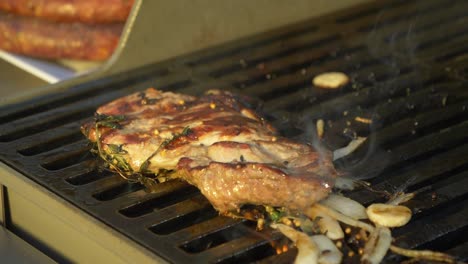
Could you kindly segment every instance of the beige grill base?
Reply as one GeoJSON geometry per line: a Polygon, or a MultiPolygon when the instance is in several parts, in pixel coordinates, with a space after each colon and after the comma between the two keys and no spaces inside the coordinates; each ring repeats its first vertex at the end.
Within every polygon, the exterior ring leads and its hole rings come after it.
{"type": "Polygon", "coordinates": [[[43,252],[61,262],[96,263],[164,263],[165,261],[134,242],[78,209],[55,195],[41,186],[15,171],[4,164],[0,162],[0,183],[6,188],[2,206],[5,211],[6,228],[21,233],[34,241],[33,245],[51,252],[43,252]]]}

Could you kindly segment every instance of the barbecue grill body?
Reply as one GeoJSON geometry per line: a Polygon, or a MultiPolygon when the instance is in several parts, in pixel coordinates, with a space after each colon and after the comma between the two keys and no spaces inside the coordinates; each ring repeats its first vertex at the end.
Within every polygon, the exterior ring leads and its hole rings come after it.
{"type": "MultiPolygon", "coordinates": [[[[315,124],[318,119],[325,120],[325,132],[321,144],[333,150],[344,146],[355,136],[367,136],[367,142],[351,155],[335,162],[336,167],[343,173],[369,180],[375,188],[390,191],[403,187],[419,194],[408,205],[414,212],[413,220],[406,226],[393,231],[397,244],[412,248],[424,247],[455,254],[462,260],[467,261],[468,191],[468,144],[467,40],[466,1],[381,1],[355,7],[177,58],[71,86],[65,91],[53,93],[0,109],[0,158],[3,163],[0,173],[0,181],[4,186],[4,224],[24,239],[39,247],[56,261],[93,260],[132,262],[165,261],[183,263],[190,261],[226,263],[256,261],[263,263],[286,263],[294,260],[295,249],[277,256],[270,242],[283,239],[279,234],[268,229],[257,233],[252,223],[219,216],[195,188],[177,181],[163,183],[155,193],[147,193],[140,184],[126,182],[117,175],[97,169],[86,140],[79,132],[80,125],[90,120],[96,107],[111,100],[152,86],[160,89],[199,95],[205,90],[215,88],[234,91],[257,97],[265,103],[258,108],[284,135],[311,143],[315,142],[315,124]],[[322,89],[312,86],[311,79],[324,71],[343,71],[350,77],[350,83],[338,89],[322,89]],[[71,244],[69,237],[82,237],[82,242],[71,244]],[[61,225],[60,231],[52,232],[61,225]]],[[[377,194],[364,189],[345,194],[365,204],[384,199],[377,194]]],[[[385,262],[397,262],[402,259],[389,254],[385,262]]]]}

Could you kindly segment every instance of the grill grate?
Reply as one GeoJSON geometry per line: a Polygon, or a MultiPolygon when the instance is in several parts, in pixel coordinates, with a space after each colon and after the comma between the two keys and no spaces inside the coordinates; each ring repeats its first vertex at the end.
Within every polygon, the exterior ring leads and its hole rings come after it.
{"type": "MultiPolygon", "coordinates": [[[[353,135],[366,136],[370,139],[355,153],[336,162],[337,169],[356,176],[368,178],[376,189],[392,190],[403,185],[420,194],[408,204],[416,213],[411,224],[394,231],[397,244],[413,248],[423,247],[452,253],[468,261],[468,187],[468,92],[467,88],[468,52],[467,1],[430,0],[426,1],[380,1],[248,38],[166,62],[131,71],[126,74],[79,85],[66,91],[0,109],[0,159],[80,208],[171,262],[215,262],[228,263],[254,261],[265,263],[291,263],[296,253],[295,249],[277,256],[270,244],[283,238],[270,230],[256,232],[252,223],[219,216],[198,191],[185,183],[177,181],[162,183],[156,193],[147,194],[141,185],[128,183],[116,175],[93,169],[94,157],[88,153],[87,143],[80,134],[78,126],[90,119],[96,107],[115,98],[152,86],[162,89],[194,94],[213,88],[227,89],[258,97],[264,102],[263,110],[284,135],[307,141],[312,139],[315,121],[320,118],[327,121],[324,145],[334,149],[347,145],[353,135]],[[311,85],[312,76],[325,71],[344,71],[352,78],[350,84],[338,90],[315,89],[311,85]],[[374,121],[369,125],[355,121],[356,117],[370,118],[374,121]]],[[[364,189],[346,194],[365,204],[381,200],[377,195],[364,189]]],[[[388,256],[387,261],[400,261],[397,256],[388,256]]]]}

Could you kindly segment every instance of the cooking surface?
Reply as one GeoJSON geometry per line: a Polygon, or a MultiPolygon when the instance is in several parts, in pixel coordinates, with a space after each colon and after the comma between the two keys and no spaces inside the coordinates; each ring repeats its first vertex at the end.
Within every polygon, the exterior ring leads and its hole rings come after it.
{"type": "MultiPolygon", "coordinates": [[[[67,92],[50,95],[17,105],[3,108],[0,112],[0,157],[2,161],[159,255],[173,262],[201,261],[206,262],[232,262],[260,260],[265,263],[291,262],[295,255],[295,249],[277,256],[267,239],[276,240],[281,236],[268,229],[261,232],[255,232],[255,224],[219,216],[195,188],[178,181],[162,183],[155,193],[147,194],[141,185],[128,183],[116,175],[96,169],[95,160],[79,130],[80,125],[90,119],[97,107],[115,98],[150,87],[192,94],[215,88],[232,90],[260,98],[264,102],[261,108],[284,135],[312,143],[317,119],[326,120],[324,145],[333,150],[345,146],[355,135],[368,137],[367,143],[350,156],[336,161],[336,167],[343,172],[357,177],[368,178],[374,188],[391,192],[404,185],[408,191],[419,191],[416,198],[408,203],[415,214],[409,225],[392,231],[397,244],[411,248],[420,247],[449,252],[466,261],[468,257],[467,233],[468,229],[468,154],[467,25],[467,1],[381,1],[238,41],[216,48],[105,79],[72,87],[67,92]],[[352,79],[344,88],[334,90],[314,88],[310,82],[315,75],[328,71],[343,71],[352,79]],[[373,120],[371,124],[360,122],[356,117],[373,120]]],[[[380,195],[365,190],[359,190],[346,195],[366,204],[383,199],[380,195]]],[[[399,261],[398,257],[390,256],[387,261],[399,261]]]]}

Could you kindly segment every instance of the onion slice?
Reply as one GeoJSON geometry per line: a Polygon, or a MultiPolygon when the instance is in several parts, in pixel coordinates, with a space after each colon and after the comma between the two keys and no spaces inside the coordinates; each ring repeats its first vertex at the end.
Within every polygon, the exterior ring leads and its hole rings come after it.
{"type": "Polygon", "coordinates": [[[394,205],[399,205],[408,201],[414,198],[415,194],[413,193],[407,193],[399,192],[401,193],[397,193],[391,200],[387,202],[387,204],[394,205]]]}
{"type": "Polygon", "coordinates": [[[335,179],[335,183],[334,188],[336,188],[342,190],[354,190],[358,184],[358,180],[353,179],[345,176],[340,176],[335,179]]]}
{"type": "Polygon", "coordinates": [[[365,137],[357,137],[357,138],[352,140],[348,145],[342,148],[338,149],[333,152],[333,161],[334,161],[348,155],[356,150],[367,138],[365,137]]]}
{"type": "Polygon", "coordinates": [[[319,212],[321,212],[335,219],[348,225],[356,227],[361,228],[369,232],[372,232],[375,228],[371,225],[367,223],[354,219],[339,212],[320,204],[315,204],[304,212],[305,214],[306,215],[310,217],[315,214],[319,212]]]}
{"type": "Polygon", "coordinates": [[[295,264],[313,264],[318,263],[319,255],[319,248],[315,243],[313,239],[306,234],[296,230],[295,229],[283,224],[272,224],[271,227],[278,230],[287,237],[294,242],[298,250],[298,253],[295,260],[295,264]]]}
{"type": "Polygon", "coordinates": [[[362,219],[366,219],[368,218],[365,207],[359,203],[349,198],[339,195],[335,194],[331,194],[325,199],[319,202],[320,203],[341,213],[352,218],[357,220],[362,219]]]}
{"type": "Polygon", "coordinates": [[[315,235],[311,237],[318,247],[320,251],[319,260],[318,258],[318,263],[323,264],[337,264],[341,263],[343,255],[336,246],[327,236],[323,235],[315,235]]]}
{"type": "Polygon", "coordinates": [[[317,221],[317,225],[319,226],[321,233],[326,234],[327,237],[333,240],[342,239],[344,238],[344,233],[338,221],[335,219],[324,213],[317,210],[311,210],[309,215],[307,216],[313,219],[318,219],[317,221]]]}
{"type": "Polygon", "coordinates": [[[431,251],[429,250],[414,250],[401,248],[393,245],[389,248],[395,253],[404,256],[412,258],[429,260],[442,262],[449,263],[456,263],[456,260],[451,256],[444,253],[431,251]]]}
{"type": "Polygon", "coordinates": [[[389,228],[380,226],[376,226],[378,227],[371,233],[367,242],[364,248],[364,252],[360,262],[374,264],[380,263],[385,256],[387,252],[391,245],[392,239],[391,232],[389,228]]]}

